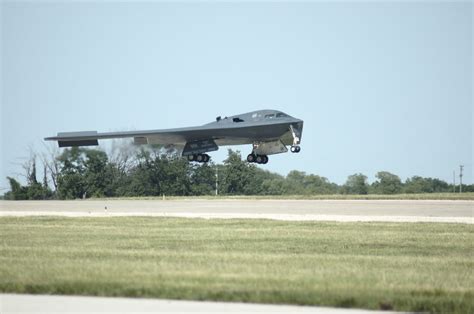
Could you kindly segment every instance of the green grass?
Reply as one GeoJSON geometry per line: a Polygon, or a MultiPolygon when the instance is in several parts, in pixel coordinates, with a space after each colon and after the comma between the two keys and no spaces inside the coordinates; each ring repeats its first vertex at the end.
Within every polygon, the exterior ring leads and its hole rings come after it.
{"type": "Polygon", "coordinates": [[[474,239],[473,226],[467,224],[290,222],[263,220],[208,220],[198,219],[118,217],[113,218],[1,217],[0,222],[0,292],[151,297],[194,300],[209,300],[276,303],[416,311],[474,313],[473,247],[474,239]]]}
{"type": "MultiPolygon", "coordinates": [[[[474,200],[474,192],[467,192],[465,193],[433,193],[411,194],[404,194],[382,195],[378,194],[358,195],[335,194],[327,195],[320,194],[320,195],[241,195],[237,196],[225,195],[214,196],[216,195],[192,196],[165,196],[166,200],[202,199],[272,199],[283,199],[322,200],[474,200]]],[[[143,200],[159,200],[163,199],[163,196],[155,196],[153,197],[129,197],[107,198],[110,199],[120,199],[143,200]]]]}

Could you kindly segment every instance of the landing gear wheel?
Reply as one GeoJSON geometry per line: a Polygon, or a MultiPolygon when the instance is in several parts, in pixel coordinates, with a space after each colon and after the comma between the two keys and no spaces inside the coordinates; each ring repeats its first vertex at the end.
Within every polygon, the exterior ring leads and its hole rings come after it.
{"type": "Polygon", "coordinates": [[[262,164],[264,159],[265,158],[261,155],[259,155],[256,157],[256,161],[258,164],[262,164]]]}
{"type": "Polygon", "coordinates": [[[255,162],[257,157],[253,154],[249,154],[247,157],[247,162],[251,163],[255,162]]]}
{"type": "Polygon", "coordinates": [[[291,149],[290,149],[292,153],[299,153],[301,149],[299,146],[291,146],[291,149]]]}
{"type": "Polygon", "coordinates": [[[263,164],[267,164],[269,160],[268,156],[264,155],[266,156],[262,156],[264,157],[263,163],[262,161],[263,164]]]}
{"type": "Polygon", "coordinates": [[[195,161],[201,163],[205,163],[209,162],[210,158],[211,157],[207,154],[194,154],[192,155],[188,155],[187,157],[188,161],[195,161]]]}

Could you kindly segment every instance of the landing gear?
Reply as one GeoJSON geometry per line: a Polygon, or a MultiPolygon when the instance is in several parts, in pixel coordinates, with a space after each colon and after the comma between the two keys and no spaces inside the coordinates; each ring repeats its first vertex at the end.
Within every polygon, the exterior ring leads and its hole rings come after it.
{"type": "Polygon", "coordinates": [[[269,159],[267,155],[256,155],[252,153],[247,156],[247,160],[249,163],[253,163],[264,164],[268,163],[269,159]]]}
{"type": "Polygon", "coordinates": [[[301,149],[300,146],[297,146],[295,145],[290,147],[292,148],[290,149],[292,153],[299,153],[301,149]]]}
{"type": "Polygon", "coordinates": [[[292,134],[293,138],[293,144],[290,149],[292,153],[299,153],[301,149],[299,145],[300,144],[300,140],[301,132],[297,130],[292,126],[294,125],[290,125],[290,130],[292,134]]]}
{"type": "Polygon", "coordinates": [[[207,154],[194,154],[192,155],[188,155],[187,157],[188,161],[194,161],[202,163],[206,163],[210,160],[210,156],[207,154]]]}
{"type": "Polygon", "coordinates": [[[269,160],[268,156],[264,155],[257,155],[255,161],[256,163],[261,164],[267,164],[269,160]]]}

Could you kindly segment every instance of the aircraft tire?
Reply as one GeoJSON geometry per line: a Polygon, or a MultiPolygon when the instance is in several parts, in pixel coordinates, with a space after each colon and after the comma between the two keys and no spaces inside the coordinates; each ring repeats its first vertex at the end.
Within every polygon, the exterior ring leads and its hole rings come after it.
{"type": "Polygon", "coordinates": [[[299,153],[301,149],[300,146],[291,146],[291,149],[290,149],[292,153],[299,153]]]}
{"type": "Polygon", "coordinates": [[[264,156],[260,155],[259,154],[256,158],[256,162],[259,164],[262,164],[264,160],[264,156]]]}
{"type": "Polygon", "coordinates": [[[247,157],[247,162],[252,163],[254,163],[256,160],[256,156],[253,154],[249,154],[247,157]]]}
{"type": "Polygon", "coordinates": [[[210,156],[208,154],[204,154],[203,156],[204,158],[203,162],[207,163],[210,159],[210,156]]]}
{"type": "Polygon", "coordinates": [[[187,157],[188,161],[195,161],[196,157],[196,155],[188,155],[187,157]]]}
{"type": "Polygon", "coordinates": [[[264,157],[263,160],[262,164],[263,162],[263,164],[267,164],[269,160],[268,156],[266,155],[262,156],[264,157]]]}
{"type": "Polygon", "coordinates": [[[196,159],[197,162],[203,162],[204,160],[204,156],[201,154],[197,154],[196,159]]]}

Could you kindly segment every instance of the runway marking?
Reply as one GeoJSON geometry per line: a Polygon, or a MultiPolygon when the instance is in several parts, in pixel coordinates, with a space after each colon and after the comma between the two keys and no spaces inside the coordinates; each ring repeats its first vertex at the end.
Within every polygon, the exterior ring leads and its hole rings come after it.
{"type": "Polygon", "coordinates": [[[447,223],[457,223],[474,224],[474,217],[443,217],[421,216],[378,216],[356,215],[331,215],[293,214],[262,214],[240,213],[188,213],[184,212],[172,213],[162,212],[158,213],[142,212],[112,212],[108,211],[103,213],[97,212],[70,212],[48,211],[0,211],[0,216],[16,217],[37,216],[85,217],[166,217],[189,218],[214,219],[264,219],[288,221],[324,221],[347,222],[420,222],[447,223]]]}

